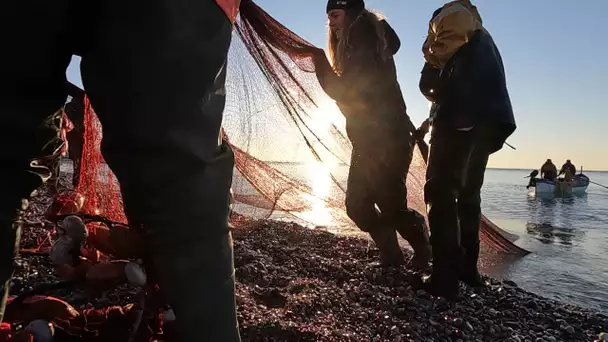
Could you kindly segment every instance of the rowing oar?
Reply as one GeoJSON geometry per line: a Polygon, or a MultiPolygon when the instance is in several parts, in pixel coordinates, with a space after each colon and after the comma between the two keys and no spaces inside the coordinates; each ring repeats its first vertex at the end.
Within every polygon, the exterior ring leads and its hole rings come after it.
{"type": "Polygon", "coordinates": [[[591,183],[595,185],[599,186],[603,188],[608,189],[608,186],[603,185],[592,181],[588,181],[591,183]]]}

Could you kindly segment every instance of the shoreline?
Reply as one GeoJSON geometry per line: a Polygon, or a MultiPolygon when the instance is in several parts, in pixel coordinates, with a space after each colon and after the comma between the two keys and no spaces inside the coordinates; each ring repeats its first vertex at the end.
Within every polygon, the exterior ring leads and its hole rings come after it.
{"type": "MultiPolygon", "coordinates": [[[[608,317],[592,310],[566,304],[527,292],[512,282],[487,278],[488,286],[477,294],[470,288],[462,287],[463,300],[457,303],[450,303],[440,298],[433,298],[423,291],[418,291],[410,285],[415,275],[405,267],[382,269],[369,265],[378,259],[378,252],[370,241],[361,238],[341,236],[280,221],[240,219],[236,223],[234,233],[237,299],[242,341],[510,341],[596,341],[600,333],[608,331],[608,317]]],[[[47,256],[19,256],[11,294],[16,295],[42,282],[57,280],[47,256]]],[[[124,304],[132,297],[132,290],[125,286],[108,292],[93,300],[79,293],[55,294],[79,308],[124,304]]],[[[33,198],[27,216],[29,221],[40,220],[40,215],[51,201],[42,194],[33,198]]],[[[40,234],[42,228],[33,228],[27,224],[23,234],[24,246],[40,234]]],[[[405,248],[408,257],[412,253],[405,248]]]]}

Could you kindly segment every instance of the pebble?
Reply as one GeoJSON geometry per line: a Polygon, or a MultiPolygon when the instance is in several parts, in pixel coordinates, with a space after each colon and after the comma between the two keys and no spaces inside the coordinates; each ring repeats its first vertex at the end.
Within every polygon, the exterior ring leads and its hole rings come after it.
{"type": "Polygon", "coordinates": [[[454,318],[453,324],[454,322],[454,326],[459,327],[461,327],[463,324],[463,319],[461,318],[456,318],[455,320],[454,318]]]}
{"type": "Polygon", "coordinates": [[[416,295],[419,297],[427,297],[428,295],[428,293],[424,290],[421,289],[416,291],[416,295]]]}
{"type": "MultiPolygon", "coordinates": [[[[333,235],[278,221],[243,219],[234,223],[234,253],[237,278],[236,288],[241,336],[244,341],[286,341],[290,340],[335,341],[390,341],[394,342],[415,341],[550,341],[590,341],[598,338],[598,332],[605,326],[606,318],[594,312],[543,299],[528,293],[510,281],[499,282],[488,277],[489,286],[478,292],[467,291],[461,302],[455,305],[442,298],[433,301],[425,290],[415,290],[412,274],[403,267],[386,270],[370,267],[370,262],[377,261],[378,253],[367,240],[333,235]]],[[[56,280],[53,268],[49,266],[48,257],[28,256],[17,257],[15,275],[11,289],[13,294],[19,294],[42,283],[56,280]]],[[[105,299],[92,298],[83,291],[77,291],[72,294],[59,292],[51,294],[66,299],[75,306],[85,308],[128,303],[135,294],[134,289],[127,286],[110,290],[104,295],[105,299]]],[[[46,234],[49,229],[39,225],[35,228],[26,226],[23,232],[23,245],[30,249],[36,238],[46,234]]],[[[50,202],[42,189],[30,206],[29,217],[38,218],[50,202]]],[[[599,334],[599,340],[605,340],[604,334],[599,334]]],[[[412,252],[404,250],[409,258],[412,252]]]]}
{"type": "Polygon", "coordinates": [[[473,307],[477,309],[479,309],[483,308],[484,305],[482,301],[478,300],[473,300],[472,303],[473,307]]]}

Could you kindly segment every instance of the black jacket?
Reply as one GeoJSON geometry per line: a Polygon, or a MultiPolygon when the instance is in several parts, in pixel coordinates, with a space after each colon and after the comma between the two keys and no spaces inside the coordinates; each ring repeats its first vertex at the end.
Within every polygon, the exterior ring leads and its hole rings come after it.
{"type": "Polygon", "coordinates": [[[334,99],[346,118],[348,136],[355,146],[370,143],[377,139],[400,139],[409,141],[411,134],[415,129],[408,115],[406,105],[397,78],[396,68],[393,56],[400,49],[400,41],[396,33],[384,19],[381,23],[384,27],[387,53],[388,58],[383,58],[378,51],[378,37],[374,27],[369,22],[359,21],[351,28],[347,51],[347,59],[343,67],[343,73],[338,77],[328,65],[317,65],[317,74],[326,93],[334,99]]]}
{"type": "Polygon", "coordinates": [[[500,150],[505,141],[517,129],[512,106],[506,83],[505,71],[500,53],[490,34],[483,30],[478,30],[467,44],[463,45],[440,72],[426,64],[421,76],[420,86],[422,93],[439,105],[436,112],[433,125],[457,129],[475,126],[486,141],[491,152],[500,150]]]}

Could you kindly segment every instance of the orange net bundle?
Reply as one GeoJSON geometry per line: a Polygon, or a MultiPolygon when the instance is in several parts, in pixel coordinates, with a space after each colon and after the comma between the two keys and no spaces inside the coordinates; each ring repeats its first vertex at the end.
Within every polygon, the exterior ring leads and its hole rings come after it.
{"type": "MultiPolygon", "coordinates": [[[[223,124],[224,136],[233,148],[236,160],[233,187],[236,203],[234,210],[246,216],[285,219],[331,228],[334,232],[346,234],[359,232],[346,214],[344,203],[346,181],[352,147],[345,133],[343,116],[335,104],[322,90],[314,73],[313,57],[307,53],[312,45],[283,26],[251,1],[242,1],[240,9],[240,16],[236,23],[229,55],[226,89],[227,99],[223,124]]],[[[85,118],[85,140],[78,191],[85,196],[84,213],[104,216],[114,221],[126,222],[116,179],[100,155],[101,127],[88,101],[86,101],[85,118]]],[[[426,166],[420,151],[416,147],[407,180],[408,206],[422,213],[426,212],[423,196],[426,166]]],[[[484,217],[481,228],[482,242],[494,251],[516,254],[528,253],[511,242],[515,239],[484,217]]]]}

